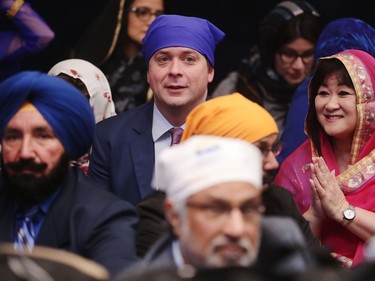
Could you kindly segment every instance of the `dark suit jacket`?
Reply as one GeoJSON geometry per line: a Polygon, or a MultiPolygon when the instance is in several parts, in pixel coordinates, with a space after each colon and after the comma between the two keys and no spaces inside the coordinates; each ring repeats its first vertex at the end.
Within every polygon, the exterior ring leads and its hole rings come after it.
{"type": "Polygon", "coordinates": [[[303,216],[299,210],[290,191],[280,186],[272,184],[267,189],[263,191],[262,195],[263,203],[265,207],[265,216],[277,216],[290,217],[294,219],[300,228],[307,242],[310,247],[315,247],[319,246],[319,242],[313,234],[311,230],[310,226],[308,222],[303,216]]]}
{"type": "Polygon", "coordinates": [[[152,136],[153,102],[149,102],[141,106],[113,117],[105,119],[97,124],[97,133],[93,144],[88,174],[89,178],[123,199],[124,199],[135,205],[143,198],[152,192],[151,183],[153,172],[155,159],[154,154],[154,144],[152,136]]]}
{"type": "MultiPolygon", "coordinates": [[[[267,276],[276,278],[281,277],[289,277],[297,275],[309,269],[315,268],[316,263],[313,255],[309,251],[307,244],[300,230],[295,222],[291,218],[283,217],[269,216],[262,219],[262,235],[258,258],[256,263],[252,267],[257,271],[267,276]]],[[[133,274],[137,272],[141,272],[158,269],[176,267],[173,257],[172,250],[172,242],[174,238],[170,232],[161,236],[150,249],[141,261],[117,275],[114,280],[123,280],[127,274],[133,274]]]]}
{"type": "MultiPolygon", "coordinates": [[[[72,168],[58,196],[51,206],[44,220],[36,240],[36,245],[39,245],[66,250],[96,261],[107,268],[112,275],[138,260],[135,250],[135,240],[138,217],[133,206],[110,193],[94,186],[78,168],[72,168]]],[[[14,200],[4,189],[2,182],[0,188],[0,242],[13,242],[15,237],[14,214],[14,200]]]]}

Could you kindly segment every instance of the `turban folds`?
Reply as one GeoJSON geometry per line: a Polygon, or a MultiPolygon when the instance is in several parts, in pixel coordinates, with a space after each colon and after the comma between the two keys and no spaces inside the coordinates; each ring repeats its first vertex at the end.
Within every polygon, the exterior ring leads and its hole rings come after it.
{"type": "Polygon", "coordinates": [[[194,49],[206,57],[212,66],[214,66],[214,58],[215,48],[218,43],[221,42],[225,35],[220,29],[207,20],[195,17],[191,17],[176,15],[161,15],[154,20],[149,27],[145,36],[142,40],[143,45],[142,50],[145,56],[146,63],[148,63],[153,54],[157,51],[163,48],[174,47],[184,47],[194,49]]]}
{"type": "Polygon", "coordinates": [[[194,136],[185,142],[171,147],[162,151],[156,163],[158,173],[154,175],[152,184],[154,188],[159,189],[166,192],[168,198],[175,202],[186,199],[192,195],[217,184],[237,181],[249,183],[261,191],[262,185],[262,155],[259,149],[254,145],[242,140],[215,136],[194,136]]]}
{"type": "Polygon", "coordinates": [[[12,118],[26,101],[30,103],[37,109],[52,128],[57,137],[63,145],[66,152],[70,159],[74,159],[86,153],[91,146],[95,130],[95,124],[93,112],[87,100],[79,90],[67,82],[57,77],[50,76],[46,74],[36,71],[23,71],[7,79],[0,84],[0,138],[3,138],[5,128],[12,118]]]}
{"type": "Polygon", "coordinates": [[[272,116],[262,107],[256,103],[251,101],[238,93],[222,96],[207,101],[199,105],[189,113],[187,117],[186,126],[181,141],[184,141],[194,135],[210,135],[223,136],[241,139],[253,143],[274,133],[278,133],[278,128],[272,116]]]}

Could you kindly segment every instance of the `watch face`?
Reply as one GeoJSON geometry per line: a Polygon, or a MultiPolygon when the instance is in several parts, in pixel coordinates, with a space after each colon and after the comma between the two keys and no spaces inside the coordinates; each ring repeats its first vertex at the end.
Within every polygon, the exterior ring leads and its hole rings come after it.
{"type": "Polygon", "coordinates": [[[344,218],[348,220],[352,220],[355,216],[355,211],[352,209],[346,209],[344,212],[344,218]]]}

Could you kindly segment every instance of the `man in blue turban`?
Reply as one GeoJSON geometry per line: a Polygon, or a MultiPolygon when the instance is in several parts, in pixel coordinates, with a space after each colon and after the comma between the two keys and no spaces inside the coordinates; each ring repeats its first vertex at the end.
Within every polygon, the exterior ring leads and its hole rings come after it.
{"type": "Polygon", "coordinates": [[[35,245],[40,245],[67,250],[96,261],[104,266],[112,275],[136,261],[135,243],[136,227],[138,220],[135,210],[130,204],[97,187],[89,181],[80,169],[70,165],[70,161],[86,153],[90,148],[95,129],[95,124],[93,112],[87,100],[79,90],[64,80],[35,71],[24,71],[9,78],[0,85],[0,130],[1,148],[0,217],[0,242],[13,243],[16,250],[31,252],[35,245]]]}
{"type": "Polygon", "coordinates": [[[119,115],[109,118],[98,123],[91,154],[88,175],[91,179],[120,197],[135,205],[155,191],[151,187],[151,181],[154,171],[154,164],[162,150],[170,147],[175,136],[181,133],[185,126],[185,120],[190,111],[207,100],[208,84],[212,82],[214,77],[214,55],[216,47],[223,39],[225,35],[220,29],[206,19],[176,15],[160,15],[151,23],[143,40],[142,52],[144,53],[147,66],[147,80],[153,93],[153,98],[150,102],[119,115]]]}

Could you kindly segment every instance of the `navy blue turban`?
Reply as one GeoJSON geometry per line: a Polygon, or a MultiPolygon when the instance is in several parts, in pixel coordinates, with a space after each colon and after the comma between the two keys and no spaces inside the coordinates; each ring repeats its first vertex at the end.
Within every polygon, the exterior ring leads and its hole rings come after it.
{"type": "Polygon", "coordinates": [[[2,139],[7,125],[23,104],[26,101],[30,102],[41,114],[52,128],[57,137],[63,145],[67,154],[71,160],[86,154],[92,144],[95,131],[95,122],[93,112],[88,101],[80,91],[72,85],[60,78],[52,76],[36,71],[23,71],[7,79],[0,84],[0,139],[2,139]]]}
{"type": "Polygon", "coordinates": [[[375,57],[375,29],[370,25],[360,19],[348,17],[349,18],[340,18],[328,23],[319,36],[317,44],[315,48],[315,62],[321,57],[329,56],[348,49],[355,49],[365,51],[375,57]]]}
{"type": "Polygon", "coordinates": [[[174,47],[184,47],[194,49],[206,57],[212,66],[214,66],[214,55],[216,45],[223,40],[225,34],[213,24],[207,20],[195,17],[191,17],[175,15],[160,15],[151,24],[148,29],[146,35],[142,40],[143,45],[142,50],[145,56],[146,63],[148,63],[153,54],[157,51],[163,48],[174,47]]]}

